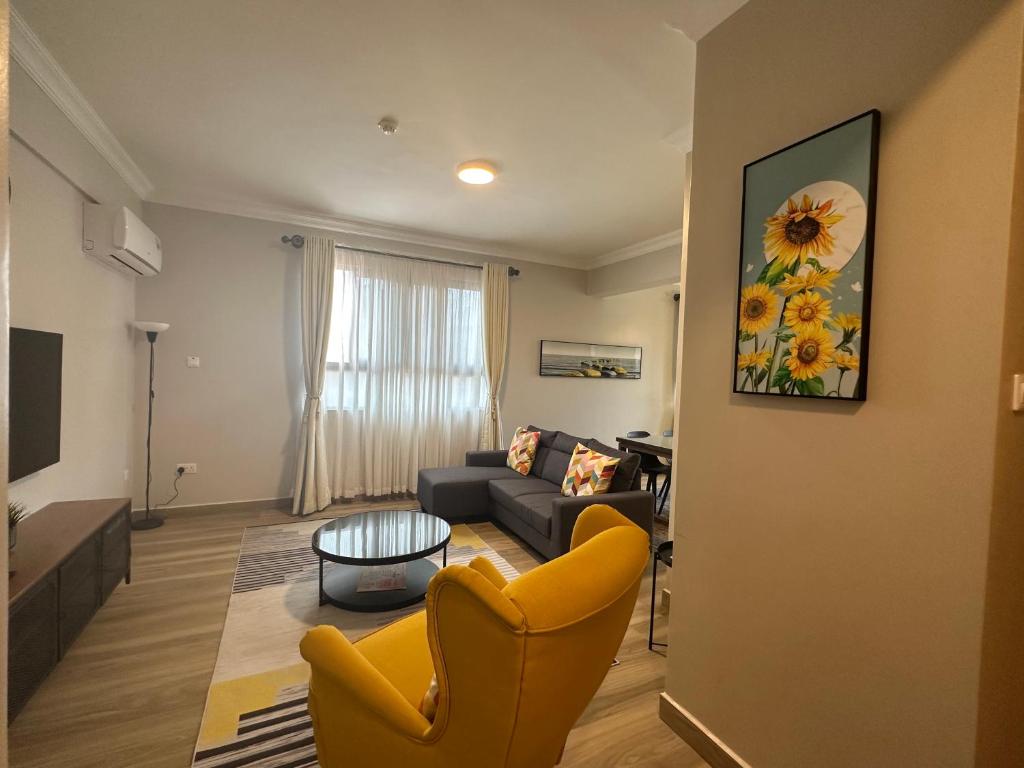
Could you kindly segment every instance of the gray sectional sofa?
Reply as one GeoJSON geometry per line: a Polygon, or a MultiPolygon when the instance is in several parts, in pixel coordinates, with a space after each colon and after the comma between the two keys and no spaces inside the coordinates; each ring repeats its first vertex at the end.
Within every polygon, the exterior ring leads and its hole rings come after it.
{"type": "Polygon", "coordinates": [[[641,489],[640,456],[626,453],[596,441],[530,426],[529,430],[541,433],[537,454],[529,475],[523,476],[506,466],[507,451],[471,451],[466,454],[466,466],[419,470],[417,496],[424,510],[451,522],[493,519],[503,524],[547,558],[554,558],[568,551],[573,527],[578,516],[587,506],[597,503],[608,504],[651,533],[655,504],[654,495],[641,489]],[[604,454],[621,458],[608,493],[595,496],[567,497],[561,495],[561,485],[573,451],[578,442],[604,454]]]}

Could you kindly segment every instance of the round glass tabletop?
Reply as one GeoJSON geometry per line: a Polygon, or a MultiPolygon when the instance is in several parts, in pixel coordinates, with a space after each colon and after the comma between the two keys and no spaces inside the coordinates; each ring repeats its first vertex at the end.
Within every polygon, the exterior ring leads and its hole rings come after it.
{"type": "Polygon", "coordinates": [[[408,562],[423,558],[444,548],[451,539],[451,527],[441,518],[419,511],[380,510],[360,513],[332,520],[319,528],[313,535],[312,546],[317,555],[326,560],[353,565],[382,565],[408,562]]]}

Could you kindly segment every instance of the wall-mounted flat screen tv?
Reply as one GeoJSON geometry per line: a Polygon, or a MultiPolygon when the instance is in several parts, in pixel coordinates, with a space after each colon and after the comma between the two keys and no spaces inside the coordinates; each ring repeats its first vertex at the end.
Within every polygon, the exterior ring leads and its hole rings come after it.
{"type": "Polygon", "coordinates": [[[10,334],[9,380],[9,481],[14,481],[60,461],[61,390],[62,374],[62,334],[11,327],[10,334]]]}

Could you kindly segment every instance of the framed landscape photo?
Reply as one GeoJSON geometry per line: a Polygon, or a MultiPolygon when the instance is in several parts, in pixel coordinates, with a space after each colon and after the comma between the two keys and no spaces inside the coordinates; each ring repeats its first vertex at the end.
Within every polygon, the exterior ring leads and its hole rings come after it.
{"type": "Polygon", "coordinates": [[[540,375],[573,378],[597,378],[627,380],[638,380],[641,375],[642,347],[542,340],[540,352],[540,375]]]}
{"type": "Polygon", "coordinates": [[[874,109],[744,166],[744,175],[733,391],[739,393],[864,401],[866,392],[877,165],[880,113],[874,109]]]}

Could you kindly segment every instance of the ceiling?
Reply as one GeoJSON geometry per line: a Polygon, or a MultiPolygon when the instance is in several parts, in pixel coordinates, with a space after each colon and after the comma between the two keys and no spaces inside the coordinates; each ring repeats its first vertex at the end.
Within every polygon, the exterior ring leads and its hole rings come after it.
{"type": "Polygon", "coordinates": [[[740,7],[745,0],[422,0],[400,3],[327,0],[181,0],[154,2],[131,0],[17,0],[16,9],[153,185],[150,200],[217,210],[273,209],[358,220],[479,241],[562,262],[586,264],[589,259],[680,228],[684,153],[690,148],[696,39],[740,7]],[[454,165],[476,158],[490,159],[502,170],[495,184],[470,188],[455,180],[454,165]],[[385,137],[375,125],[386,114],[399,120],[398,134],[385,137]]]}

